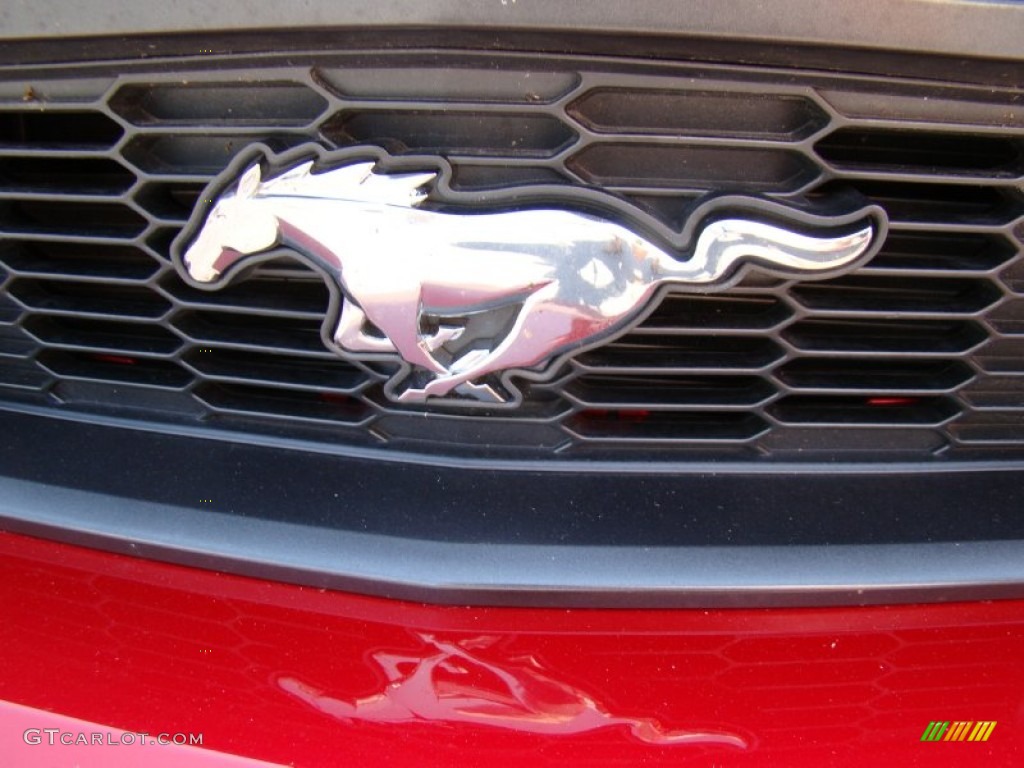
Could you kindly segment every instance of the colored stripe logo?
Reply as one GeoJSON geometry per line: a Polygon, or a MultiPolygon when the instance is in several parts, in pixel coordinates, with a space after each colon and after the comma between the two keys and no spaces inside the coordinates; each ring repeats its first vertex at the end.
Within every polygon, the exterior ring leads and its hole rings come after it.
{"type": "Polygon", "coordinates": [[[988,740],[996,725],[996,721],[932,721],[927,726],[920,740],[933,742],[942,741],[975,741],[982,742],[988,740]]]}

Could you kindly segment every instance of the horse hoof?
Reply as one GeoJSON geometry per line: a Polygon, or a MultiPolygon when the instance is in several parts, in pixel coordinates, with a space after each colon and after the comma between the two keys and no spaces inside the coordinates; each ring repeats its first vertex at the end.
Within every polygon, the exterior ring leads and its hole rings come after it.
{"type": "Polygon", "coordinates": [[[506,402],[506,398],[501,395],[495,388],[485,384],[475,384],[471,382],[464,382],[455,388],[455,392],[459,394],[468,396],[482,402],[498,403],[502,403],[506,402]]]}
{"type": "Polygon", "coordinates": [[[408,403],[417,403],[424,402],[427,398],[428,392],[423,389],[408,388],[397,397],[397,402],[408,403]]]}

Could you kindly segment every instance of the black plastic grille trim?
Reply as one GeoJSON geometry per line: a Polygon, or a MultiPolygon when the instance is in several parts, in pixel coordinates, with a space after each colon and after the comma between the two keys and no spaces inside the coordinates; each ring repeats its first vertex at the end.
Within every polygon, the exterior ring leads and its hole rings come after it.
{"type": "Polygon", "coordinates": [[[210,59],[179,73],[140,65],[90,67],[81,81],[52,72],[37,92],[60,91],[60,102],[41,101],[31,86],[0,106],[0,396],[11,408],[22,402],[81,412],[139,416],[151,402],[153,419],[171,425],[209,425],[364,448],[501,458],[829,460],[1020,458],[1024,453],[1024,224],[1024,123],[1004,108],[1020,91],[736,67],[561,58],[407,52],[316,56],[315,65],[233,69],[231,59],[210,59]],[[881,254],[854,275],[822,283],[793,284],[754,275],[725,295],[669,297],[635,332],[573,360],[553,383],[529,386],[520,412],[467,417],[452,410],[404,410],[389,404],[365,374],[323,349],[319,330],[328,294],[317,277],[294,261],[280,260],[223,293],[203,294],[183,285],[168,264],[168,247],[204,186],[234,155],[256,140],[280,150],[316,140],[330,147],[373,141],[394,152],[436,150],[451,158],[460,190],[536,182],[599,183],[677,227],[703,195],[718,191],[765,195],[798,205],[854,190],[887,208],[893,230],[881,254]],[[929,95],[945,110],[919,109],[929,95]]]}

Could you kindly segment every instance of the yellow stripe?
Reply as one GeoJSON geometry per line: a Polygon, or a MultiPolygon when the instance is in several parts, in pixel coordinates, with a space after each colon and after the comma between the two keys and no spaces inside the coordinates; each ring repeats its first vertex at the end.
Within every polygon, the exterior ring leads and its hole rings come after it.
{"type": "Polygon", "coordinates": [[[992,721],[987,724],[987,727],[983,734],[979,738],[980,741],[987,741],[993,730],[996,725],[996,721],[992,721]]]}
{"type": "Polygon", "coordinates": [[[987,727],[987,723],[983,721],[978,721],[975,725],[969,736],[967,740],[970,741],[976,741],[980,735],[985,729],[987,727]]]}

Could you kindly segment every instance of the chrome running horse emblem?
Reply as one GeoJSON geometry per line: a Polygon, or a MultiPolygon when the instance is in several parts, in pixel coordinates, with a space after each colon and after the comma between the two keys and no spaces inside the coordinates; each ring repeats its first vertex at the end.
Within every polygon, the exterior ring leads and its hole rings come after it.
{"type": "Polygon", "coordinates": [[[869,259],[881,242],[886,224],[883,212],[873,205],[835,216],[816,215],[757,198],[732,196],[713,198],[696,209],[679,233],[619,197],[597,190],[557,185],[516,187],[485,193],[453,190],[451,166],[441,157],[392,157],[377,147],[357,147],[331,154],[312,147],[278,158],[262,147],[239,158],[204,194],[204,202],[173,246],[174,260],[192,285],[207,289],[223,288],[248,267],[288,252],[324,274],[333,297],[321,335],[327,347],[387,380],[383,390],[390,399],[404,403],[518,404],[522,394],[510,377],[539,380],[551,377],[566,358],[618,336],[649,314],[663,291],[717,292],[736,282],[747,267],[798,279],[832,277],[869,259]],[[398,364],[385,375],[379,363],[398,364]],[[279,170],[265,174],[262,165],[279,170]]]}

